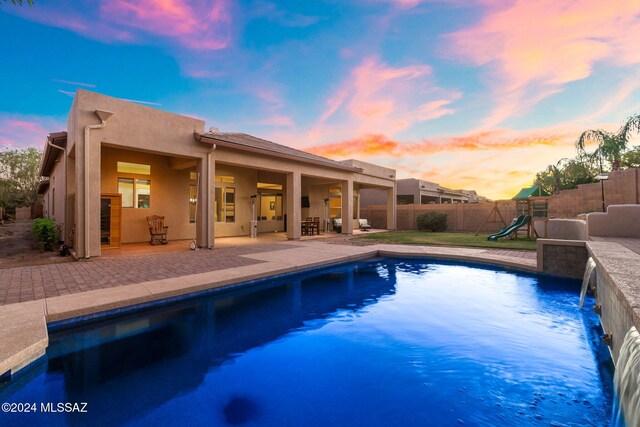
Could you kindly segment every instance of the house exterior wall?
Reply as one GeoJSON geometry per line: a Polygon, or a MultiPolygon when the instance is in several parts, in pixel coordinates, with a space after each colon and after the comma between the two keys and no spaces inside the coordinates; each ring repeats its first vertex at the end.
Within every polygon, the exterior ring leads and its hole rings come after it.
{"type": "Polygon", "coordinates": [[[415,204],[420,204],[420,197],[419,180],[415,179],[403,179],[397,181],[397,194],[401,196],[413,196],[413,200],[415,204]]]}
{"type": "Polygon", "coordinates": [[[43,195],[43,216],[53,219],[62,232],[61,239],[64,240],[63,236],[65,228],[65,177],[66,177],[64,164],[65,160],[65,156],[63,151],[55,149],[54,153],[57,157],[55,165],[51,171],[49,178],[49,186],[43,195]]]}
{"type": "MultiPolygon", "coordinates": [[[[328,183],[340,184],[349,200],[343,204],[343,215],[353,216],[353,196],[362,186],[381,188],[395,194],[395,170],[353,160],[346,162],[362,169],[362,173],[296,159],[280,157],[277,153],[256,153],[197,140],[193,134],[204,134],[204,122],[84,90],[77,90],[67,121],[67,148],[64,166],[55,170],[56,218],[67,226],[65,239],[69,239],[79,258],[101,255],[100,234],[100,196],[104,193],[118,193],[116,161],[151,164],[151,208],[122,208],[122,243],[147,241],[148,237],[145,217],[154,214],[165,216],[170,239],[187,239],[195,236],[199,246],[212,247],[214,237],[249,235],[252,216],[250,195],[257,193],[257,182],[283,183],[289,238],[298,238],[302,216],[325,217],[324,199],[328,196],[328,183]],[[236,215],[234,223],[215,222],[215,175],[234,175],[236,215]],[[195,169],[200,175],[196,225],[189,223],[189,173],[195,169]],[[112,113],[102,128],[91,128],[101,123],[96,110],[112,113]],[[301,195],[309,196],[311,206],[303,210],[300,205],[301,195]],[[59,220],[58,205],[61,211],[59,220]]],[[[281,231],[284,226],[284,220],[264,225],[262,231],[271,231],[272,225],[281,231]]],[[[395,196],[391,216],[395,225],[395,196]]],[[[345,226],[342,232],[351,233],[351,227],[345,226]]]]}
{"type": "MultiPolygon", "coordinates": [[[[193,137],[194,132],[201,132],[205,129],[203,121],[158,110],[84,90],[78,90],[68,118],[67,147],[75,152],[75,181],[77,185],[75,197],[75,232],[74,247],[79,257],[86,257],[101,254],[100,236],[101,152],[101,144],[173,156],[183,156],[197,159],[203,164],[208,165],[208,154],[212,148],[196,142],[193,137]],[[88,146],[84,140],[86,126],[100,124],[95,110],[109,111],[113,113],[103,129],[90,130],[88,146]],[[86,184],[88,188],[88,198],[89,211],[85,212],[86,197],[86,184]],[[89,244],[86,248],[86,235],[87,231],[89,244]]],[[[199,240],[204,243],[207,230],[199,232],[199,240]]],[[[208,195],[203,194],[203,200],[208,195]]],[[[206,167],[207,174],[210,168],[206,167]]]]}
{"type": "Polygon", "coordinates": [[[101,193],[118,193],[118,178],[135,178],[150,179],[151,185],[150,208],[122,208],[122,243],[144,242],[149,240],[149,234],[146,216],[157,215],[165,217],[165,225],[169,226],[167,238],[172,239],[187,239],[195,237],[196,228],[195,223],[189,223],[189,203],[190,169],[175,169],[170,167],[170,158],[165,156],[108,147],[103,147],[101,162],[101,193]],[[118,161],[151,165],[151,175],[135,175],[117,172],[117,165],[118,161]]]}

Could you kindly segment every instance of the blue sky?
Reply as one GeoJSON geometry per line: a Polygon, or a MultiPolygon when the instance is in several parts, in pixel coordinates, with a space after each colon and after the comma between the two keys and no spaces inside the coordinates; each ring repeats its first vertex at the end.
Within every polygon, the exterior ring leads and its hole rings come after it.
{"type": "Polygon", "coordinates": [[[2,75],[0,86],[0,147],[42,146],[47,132],[63,130],[74,91],[79,87],[117,97],[145,102],[154,107],[200,118],[221,130],[244,132],[337,159],[358,158],[398,169],[398,176],[433,180],[449,187],[473,189],[490,197],[510,197],[548,164],[575,154],[574,143],[581,131],[590,128],[616,129],[627,116],[640,112],[640,51],[635,47],[640,39],[640,1],[528,1],[462,0],[246,1],[116,0],[51,2],[37,1],[30,7],[0,3],[2,75]]]}

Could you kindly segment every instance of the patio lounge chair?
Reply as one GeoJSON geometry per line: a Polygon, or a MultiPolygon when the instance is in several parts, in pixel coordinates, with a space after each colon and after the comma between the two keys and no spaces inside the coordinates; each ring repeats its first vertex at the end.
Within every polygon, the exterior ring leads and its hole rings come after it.
{"type": "Polygon", "coordinates": [[[367,219],[359,219],[359,226],[361,231],[368,231],[372,228],[367,219]]]}
{"type": "Polygon", "coordinates": [[[167,244],[168,242],[166,237],[168,226],[164,226],[164,216],[153,215],[153,216],[146,216],[150,234],[150,245],[156,245],[158,242],[162,244],[167,244]]]}
{"type": "Polygon", "coordinates": [[[332,219],[332,224],[333,230],[337,232],[337,233],[341,233],[342,226],[342,222],[340,218],[336,218],[332,219]]]}

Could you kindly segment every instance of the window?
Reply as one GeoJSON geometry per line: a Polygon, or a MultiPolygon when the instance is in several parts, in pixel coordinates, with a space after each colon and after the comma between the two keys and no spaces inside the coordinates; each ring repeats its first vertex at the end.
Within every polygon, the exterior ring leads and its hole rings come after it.
{"type": "Polygon", "coordinates": [[[358,197],[356,194],[353,198],[353,207],[352,218],[355,219],[359,219],[359,214],[358,197]]]}
{"type": "Polygon", "coordinates": [[[191,182],[189,188],[189,223],[196,223],[197,198],[198,196],[197,192],[198,188],[198,174],[195,172],[190,172],[190,178],[191,182]]]}
{"type": "Polygon", "coordinates": [[[225,187],[225,222],[235,222],[235,188],[231,187],[225,187]]]}
{"type": "Polygon", "coordinates": [[[151,188],[150,180],[146,179],[122,178],[118,178],[118,191],[122,196],[122,207],[129,208],[137,207],[138,208],[150,208],[150,186],[151,188]]]}
{"type": "Polygon", "coordinates": [[[397,204],[400,205],[404,205],[413,204],[414,202],[414,195],[397,195],[397,204]]]}
{"type": "Polygon", "coordinates": [[[118,191],[122,196],[122,208],[134,208],[134,179],[130,178],[118,178],[118,191]]]}
{"type": "Polygon", "coordinates": [[[268,192],[273,190],[277,191],[281,191],[284,187],[280,184],[264,183],[258,182],[257,184],[257,188],[259,192],[264,191],[268,192]]]}
{"type": "Polygon", "coordinates": [[[216,180],[215,197],[215,212],[216,216],[215,220],[218,222],[235,222],[235,188],[234,184],[235,180],[233,176],[228,176],[216,175],[215,182],[216,180]]]}
{"type": "MultiPolygon", "coordinates": [[[[150,188],[151,186],[150,179],[143,177],[130,176],[128,177],[118,177],[118,193],[122,195],[122,208],[150,208],[150,188]]],[[[142,175],[150,176],[150,165],[117,161],[117,171],[119,174],[142,175]]]]}
{"type": "Polygon", "coordinates": [[[341,185],[331,185],[329,188],[329,218],[342,218],[342,206],[341,185]]]}
{"type": "Polygon", "coordinates": [[[150,165],[139,164],[135,163],[121,162],[117,162],[117,172],[122,173],[127,173],[141,175],[150,175],[150,165]]]}
{"type": "Polygon", "coordinates": [[[136,179],[135,185],[135,189],[137,204],[138,208],[150,208],[150,180],[146,179],[136,179]]]}

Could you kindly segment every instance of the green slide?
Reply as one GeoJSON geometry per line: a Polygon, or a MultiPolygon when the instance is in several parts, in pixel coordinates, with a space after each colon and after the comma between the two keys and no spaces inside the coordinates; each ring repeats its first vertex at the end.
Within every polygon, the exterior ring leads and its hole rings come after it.
{"type": "Polygon", "coordinates": [[[508,236],[512,233],[519,228],[528,224],[531,220],[531,215],[521,215],[507,227],[501,230],[497,233],[488,236],[488,240],[493,241],[497,241],[498,238],[508,236]]]}

